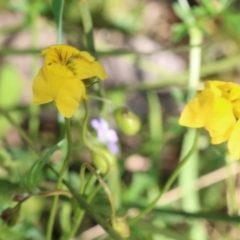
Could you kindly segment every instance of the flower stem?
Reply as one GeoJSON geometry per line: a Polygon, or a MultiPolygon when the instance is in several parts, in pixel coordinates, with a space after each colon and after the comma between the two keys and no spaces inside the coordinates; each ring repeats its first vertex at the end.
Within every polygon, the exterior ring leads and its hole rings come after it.
{"type": "MultiPolygon", "coordinates": [[[[84,191],[84,179],[85,169],[88,169],[98,180],[100,184],[103,188],[108,197],[111,207],[111,218],[112,220],[115,216],[115,212],[116,212],[114,200],[112,195],[107,185],[102,178],[95,170],[93,167],[86,163],[85,163],[81,166],[80,175],[82,180],[81,183],[80,194],[83,195],[84,191]]],[[[80,208],[78,208],[73,226],[68,238],[69,239],[75,235],[78,228],[84,215],[85,211],[80,208]]],[[[88,198],[87,200],[88,204],[90,202],[92,198],[88,198]]]]}
{"type": "Polygon", "coordinates": [[[80,0],[80,10],[82,18],[83,26],[86,39],[87,45],[88,45],[88,49],[96,58],[96,53],[95,49],[93,33],[93,25],[92,21],[91,14],[88,7],[87,0],[80,0]]]}
{"type": "Polygon", "coordinates": [[[104,220],[100,215],[95,212],[95,211],[83,197],[81,194],[75,192],[75,191],[71,186],[71,185],[66,182],[65,183],[73,195],[73,197],[77,200],[78,206],[83,208],[98,224],[102,226],[109,235],[110,236],[115,240],[123,240],[123,238],[112,228],[108,222],[109,221],[104,220]]]}
{"type": "MultiPolygon", "coordinates": [[[[93,31],[93,24],[92,20],[91,13],[88,6],[87,0],[80,0],[80,11],[82,19],[85,37],[87,45],[88,50],[93,56],[97,58],[98,57],[97,54],[95,47],[93,31]]],[[[99,84],[94,84],[94,89],[99,97],[104,98],[105,96],[105,92],[103,86],[99,84]]],[[[98,102],[98,106],[101,111],[104,107],[104,102],[98,102]]]]}
{"type": "Polygon", "coordinates": [[[86,136],[87,136],[87,125],[89,121],[89,107],[86,100],[83,100],[83,102],[85,110],[85,115],[83,121],[81,135],[83,143],[93,152],[97,155],[100,155],[104,160],[105,158],[106,163],[108,164],[109,161],[108,160],[106,156],[100,152],[98,148],[92,145],[88,140],[86,136]]]}
{"type": "MultiPolygon", "coordinates": [[[[56,188],[57,190],[61,189],[62,185],[62,181],[64,176],[64,174],[67,169],[69,161],[71,154],[72,145],[71,140],[70,123],[70,119],[65,118],[66,132],[67,144],[67,153],[62,166],[58,179],[56,188]]],[[[52,238],[52,234],[55,216],[56,215],[57,205],[59,198],[59,196],[58,195],[54,197],[51,210],[47,228],[47,231],[46,240],[51,240],[52,238]]]]}
{"type": "Polygon", "coordinates": [[[198,130],[195,130],[195,136],[192,147],[191,148],[187,154],[180,162],[178,166],[174,171],[164,186],[162,190],[156,198],[149,204],[147,208],[146,208],[142,211],[136,216],[128,221],[130,225],[137,221],[143,216],[152,210],[163,195],[165,193],[169,190],[173,183],[176,179],[180,172],[182,168],[194,152],[197,144],[198,136],[198,130]]]}
{"type": "MultiPolygon", "coordinates": [[[[114,218],[116,210],[115,209],[115,205],[113,197],[107,185],[102,178],[95,170],[94,168],[87,164],[83,164],[80,171],[80,180],[81,184],[80,191],[81,196],[86,190],[85,183],[85,176],[84,178],[85,172],[85,170],[87,167],[98,180],[100,184],[100,186],[98,185],[92,192],[88,198],[87,201],[89,203],[100,188],[102,186],[108,196],[110,203],[112,211],[111,214],[111,218],[114,218]]],[[[82,129],[81,134],[82,140],[83,142],[89,149],[97,154],[100,154],[97,148],[90,143],[87,138],[87,125],[89,121],[89,108],[87,103],[88,102],[84,100],[85,114],[83,121],[82,129]]],[[[79,208],[76,213],[75,222],[74,220],[73,226],[68,236],[68,238],[70,238],[74,236],[81,222],[84,215],[85,211],[80,208],[79,208]]],[[[102,157],[105,158],[104,154],[102,157]]],[[[92,179],[93,178],[91,178],[90,183],[92,179]]]]}

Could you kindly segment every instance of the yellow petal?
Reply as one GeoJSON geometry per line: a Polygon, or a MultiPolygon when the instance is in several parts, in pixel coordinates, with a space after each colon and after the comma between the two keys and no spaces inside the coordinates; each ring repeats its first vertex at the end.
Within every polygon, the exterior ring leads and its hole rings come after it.
{"type": "Polygon", "coordinates": [[[234,115],[238,118],[240,118],[240,99],[238,100],[236,100],[232,102],[234,115]]]}
{"type": "Polygon", "coordinates": [[[234,115],[233,116],[233,111],[231,103],[227,100],[223,98],[219,97],[215,97],[210,111],[209,112],[205,123],[205,127],[209,132],[211,137],[212,136],[213,136],[212,143],[220,143],[219,139],[218,141],[214,140],[215,136],[221,136],[222,140],[221,142],[226,141],[230,136],[229,128],[230,128],[234,125],[236,121],[234,115]]]}
{"type": "Polygon", "coordinates": [[[232,131],[232,133],[228,142],[228,147],[230,154],[234,159],[239,160],[240,158],[240,146],[239,148],[240,144],[240,120],[238,120],[234,127],[232,131]]]}
{"type": "Polygon", "coordinates": [[[86,98],[86,90],[84,84],[79,79],[75,78],[69,78],[68,80],[64,82],[55,99],[55,102],[56,106],[60,112],[64,117],[69,118],[75,113],[78,108],[80,101],[84,98],[86,98]]]}
{"type": "Polygon", "coordinates": [[[68,82],[68,79],[73,78],[74,76],[72,72],[65,66],[60,64],[53,63],[49,65],[44,65],[42,69],[44,73],[47,84],[48,82],[49,89],[51,96],[55,99],[59,92],[65,82],[68,82]]]}
{"type": "Polygon", "coordinates": [[[222,90],[219,88],[226,83],[225,82],[212,80],[211,81],[207,81],[204,83],[205,89],[211,90],[212,93],[216,96],[217,96],[221,97],[222,95],[222,90]]]}
{"type": "Polygon", "coordinates": [[[193,99],[186,105],[181,115],[179,120],[179,124],[185,126],[193,128],[199,128],[204,126],[205,124],[205,120],[210,109],[213,101],[214,96],[213,95],[209,90],[204,90],[201,92],[193,99]]]}
{"type": "Polygon", "coordinates": [[[77,58],[79,59],[74,59],[68,64],[68,68],[73,72],[74,72],[75,76],[82,80],[85,79],[94,77],[98,77],[103,80],[104,79],[107,77],[104,69],[102,65],[99,63],[95,61],[91,63],[85,60],[86,59],[77,58]]]}
{"type": "Polygon", "coordinates": [[[84,59],[89,62],[92,62],[96,59],[88,52],[84,51],[80,51],[79,56],[79,57],[84,59]]]}
{"type": "Polygon", "coordinates": [[[227,99],[232,102],[233,101],[240,99],[240,86],[238,84],[229,82],[225,82],[225,84],[221,86],[220,87],[220,88],[223,92],[222,96],[226,98],[227,99]]]}
{"type": "Polygon", "coordinates": [[[238,84],[230,82],[220,81],[206,81],[205,84],[205,88],[207,88],[211,90],[215,95],[216,96],[220,96],[230,101],[234,101],[238,99],[240,99],[240,87],[238,84]]]}
{"type": "Polygon", "coordinates": [[[33,82],[32,88],[33,92],[33,102],[36,104],[42,104],[50,102],[54,99],[53,98],[50,92],[47,80],[44,74],[43,68],[41,68],[38,74],[35,78],[33,82]]]}
{"type": "Polygon", "coordinates": [[[99,79],[103,80],[107,78],[107,76],[105,70],[101,64],[99,62],[95,61],[93,64],[93,67],[96,75],[99,79]]]}
{"type": "Polygon", "coordinates": [[[222,143],[226,141],[230,138],[231,133],[234,126],[234,124],[232,125],[227,129],[223,132],[219,132],[212,130],[209,131],[209,134],[211,138],[211,143],[214,144],[218,144],[222,143]]]}
{"type": "Polygon", "coordinates": [[[81,56],[81,52],[77,49],[71,46],[66,45],[62,44],[58,44],[60,45],[53,45],[46,48],[42,50],[41,54],[45,56],[45,64],[48,64],[49,62],[53,62],[53,61],[57,63],[61,63],[65,65],[66,65],[71,58],[75,57],[79,57],[81,56]],[[57,58],[57,62],[56,61],[57,58]]]}

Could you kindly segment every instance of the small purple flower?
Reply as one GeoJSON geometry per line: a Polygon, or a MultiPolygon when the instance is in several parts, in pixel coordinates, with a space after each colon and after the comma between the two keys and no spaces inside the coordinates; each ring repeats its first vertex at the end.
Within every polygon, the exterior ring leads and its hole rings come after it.
{"type": "Polygon", "coordinates": [[[101,143],[105,143],[110,151],[115,155],[119,153],[119,149],[117,143],[119,139],[115,130],[109,128],[108,122],[103,119],[104,118],[100,118],[98,119],[92,119],[91,122],[92,127],[96,130],[98,139],[101,143]]]}

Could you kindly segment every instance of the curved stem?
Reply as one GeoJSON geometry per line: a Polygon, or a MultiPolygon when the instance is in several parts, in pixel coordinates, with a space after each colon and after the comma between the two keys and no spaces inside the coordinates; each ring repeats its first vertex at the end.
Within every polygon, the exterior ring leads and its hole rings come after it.
{"type": "Polygon", "coordinates": [[[115,212],[116,212],[114,200],[110,190],[109,189],[109,188],[106,183],[105,183],[103,179],[95,170],[92,166],[86,163],[84,163],[84,168],[86,168],[91,171],[93,175],[95,175],[99,182],[103,188],[108,197],[111,207],[111,218],[112,220],[115,216],[115,212]]]}
{"type": "MultiPolygon", "coordinates": [[[[84,178],[85,170],[88,169],[98,180],[100,184],[103,188],[108,197],[111,207],[111,219],[114,219],[115,217],[116,208],[115,207],[115,203],[112,195],[110,190],[107,185],[102,178],[95,170],[92,166],[86,163],[82,163],[84,164],[81,167],[80,173],[81,179],[81,183],[80,194],[82,195],[84,192],[84,178]]],[[[68,239],[69,239],[75,235],[78,228],[84,215],[85,211],[79,208],[76,214],[75,222],[74,223],[70,233],[69,232],[68,239]]],[[[91,198],[87,198],[87,202],[89,203],[92,199],[92,196],[91,198]]],[[[99,190],[99,187],[97,187],[97,190],[99,190]]],[[[96,193],[96,191],[93,192],[96,193]]]]}
{"type": "MultiPolygon", "coordinates": [[[[56,188],[60,190],[62,186],[62,182],[64,174],[67,169],[69,161],[71,154],[72,145],[71,140],[70,123],[70,119],[65,118],[66,132],[67,141],[68,145],[67,146],[67,153],[62,166],[58,179],[56,188]]],[[[51,210],[47,228],[47,233],[46,238],[47,240],[51,240],[52,238],[52,234],[55,216],[56,215],[57,205],[59,197],[58,195],[54,197],[51,210]]]]}
{"type": "Polygon", "coordinates": [[[103,154],[102,153],[99,149],[91,144],[88,140],[86,136],[87,136],[87,125],[89,121],[89,107],[86,100],[83,100],[83,102],[85,110],[85,116],[84,116],[82,128],[81,135],[83,143],[93,152],[96,154],[101,156],[106,162],[108,166],[108,170],[109,168],[109,161],[107,157],[103,154]]]}
{"type": "Polygon", "coordinates": [[[156,198],[149,204],[147,208],[146,208],[142,211],[136,216],[128,221],[130,225],[137,221],[143,216],[149,212],[154,208],[156,204],[163,195],[165,193],[169,190],[173,183],[176,179],[180,172],[182,168],[188,160],[189,158],[195,150],[197,144],[198,136],[198,130],[195,130],[195,136],[193,144],[191,148],[187,154],[180,162],[178,166],[174,171],[164,186],[162,190],[156,198]]]}
{"type": "Polygon", "coordinates": [[[98,149],[89,142],[86,136],[87,136],[87,126],[89,118],[89,108],[86,100],[83,100],[83,102],[85,110],[85,115],[83,121],[82,129],[81,134],[82,140],[83,142],[89,149],[97,154],[98,154],[98,149]]]}

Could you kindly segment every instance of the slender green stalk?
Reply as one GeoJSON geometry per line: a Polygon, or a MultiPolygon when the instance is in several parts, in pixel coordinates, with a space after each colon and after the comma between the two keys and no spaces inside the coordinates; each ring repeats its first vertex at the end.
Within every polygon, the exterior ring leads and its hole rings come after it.
{"type": "MultiPolygon", "coordinates": [[[[102,186],[107,194],[109,199],[112,210],[112,214],[111,217],[113,218],[115,215],[116,209],[115,211],[115,206],[113,198],[111,193],[108,187],[104,181],[98,173],[90,166],[86,164],[83,164],[80,170],[80,179],[81,185],[80,190],[80,194],[84,193],[87,187],[86,185],[85,187],[85,169],[88,168],[98,180],[100,184],[91,192],[90,196],[86,202],[90,202],[100,188],[102,186]]],[[[89,121],[89,108],[87,103],[88,102],[84,100],[85,114],[83,121],[81,135],[83,143],[92,151],[96,153],[97,154],[101,154],[98,150],[98,148],[97,148],[90,143],[87,138],[87,125],[89,121]]],[[[81,209],[78,209],[76,215],[75,220],[73,224],[73,229],[72,227],[71,231],[68,236],[70,238],[74,236],[82,220],[85,211],[81,209]]],[[[102,156],[103,158],[107,158],[103,155],[102,156]]],[[[93,181],[89,181],[89,183],[91,182],[93,181]]],[[[92,180],[95,181],[95,179],[92,180]]]]}
{"type": "Polygon", "coordinates": [[[87,126],[89,118],[90,113],[89,112],[89,108],[86,100],[83,100],[83,102],[85,110],[85,115],[83,121],[82,127],[81,136],[83,142],[89,149],[97,154],[98,153],[98,149],[89,142],[87,138],[87,126]]]}
{"type": "Polygon", "coordinates": [[[83,121],[81,135],[83,143],[93,152],[98,155],[100,155],[104,160],[105,158],[105,160],[108,165],[108,160],[105,155],[100,152],[99,149],[90,143],[87,138],[87,125],[89,121],[89,117],[90,113],[89,112],[89,108],[88,104],[86,100],[83,100],[83,102],[85,110],[85,115],[83,121]]]}
{"type": "Polygon", "coordinates": [[[170,189],[174,181],[175,181],[181,170],[186,163],[194,152],[196,148],[197,144],[198,136],[198,130],[195,130],[195,136],[192,147],[191,148],[187,154],[180,162],[178,166],[174,171],[166,183],[163,188],[160,192],[158,196],[148,205],[148,207],[143,210],[136,216],[128,221],[130,225],[137,221],[143,216],[149,212],[154,208],[156,204],[163,195],[165,193],[170,189]]]}
{"type": "Polygon", "coordinates": [[[89,51],[95,56],[96,56],[95,46],[94,42],[93,31],[93,25],[92,21],[91,14],[88,7],[87,0],[80,0],[80,10],[83,24],[84,32],[85,35],[88,48],[89,51]]]}
{"type": "Polygon", "coordinates": [[[102,178],[95,170],[91,165],[87,164],[83,164],[84,166],[84,168],[86,168],[91,171],[92,174],[96,177],[103,188],[108,197],[109,203],[110,201],[111,209],[111,218],[112,220],[115,216],[115,211],[116,213],[115,206],[115,205],[113,197],[110,190],[109,189],[109,188],[102,178]]]}
{"type": "Polygon", "coordinates": [[[123,240],[123,238],[111,227],[109,223],[105,220],[98,214],[94,211],[94,210],[89,204],[82,196],[81,194],[76,193],[74,189],[72,188],[70,184],[68,184],[65,180],[65,185],[66,185],[73,195],[73,197],[77,200],[78,206],[86,210],[86,211],[96,222],[102,226],[109,235],[110,236],[115,240],[123,240]]]}
{"type": "MultiPolygon", "coordinates": [[[[70,123],[70,119],[65,118],[66,132],[67,144],[67,153],[62,166],[58,179],[56,187],[57,190],[61,189],[62,185],[63,178],[66,171],[68,167],[69,161],[71,155],[72,145],[71,140],[70,123]]],[[[46,238],[47,240],[51,240],[52,238],[52,234],[55,216],[56,215],[57,205],[59,197],[60,196],[55,196],[53,200],[52,207],[50,213],[49,221],[48,222],[46,238]]]]}
{"type": "Polygon", "coordinates": [[[57,42],[58,44],[62,44],[63,40],[62,42],[62,20],[64,4],[64,0],[52,0],[52,7],[55,19],[57,26],[57,42]]]}
{"type": "MultiPolygon", "coordinates": [[[[188,26],[188,30],[190,41],[191,48],[189,54],[189,75],[188,84],[187,101],[190,101],[195,95],[200,82],[201,55],[202,51],[201,47],[203,38],[203,34],[202,30],[198,27],[196,23],[196,19],[191,15],[191,9],[187,0],[178,0],[179,3],[183,10],[186,14],[186,16],[183,20],[188,26]]],[[[200,209],[200,205],[198,193],[194,189],[196,188],[195,181],[198,177],[198,166],[199,160],[198,151],[199,150],[195,149],[188,162],[184,167],[181,172],[179,176],[179,184],[183,193],[182,205],[183,209],[191,212],[193,211],[197,211],[200,209]]],[[[193,221],[189,222],[190,228],[190,234],[191,238],[198,240],[199,239],[206,239],[206,232],[204,226],[199,222],[193,221]]],[[[189,145],[193,142],[194,136],[194,129],[188,129],[184,136],[181,152],[181,156],[184,156],[189,150],[189,145]]]]}
{"type": "MultiPolygon", "coordinates": [[[[95,48],[93,30],[93,24],[92,20],[91,13],[88,6],[87,0],[80,0],[80,11],[82,19],[84,31],[84,33],[87,45],[88,50],[91,54],[97,58],[97,53],[95,48]]],[[[105,97],[105,93],[104,89],[101,84],[94,84],[94,89],[99,97],[103,98],[105,97]]],[[[99,102],[98,105],[99,110],[103,110],[104,108],[104,102],[99,102]]]]}
{"type": "MultiPolygon", "coordinates": [[[[86,168],[91,171],[92,174],[96,177],[103,188],[108,197],[110,203],[111,209],[111,219],[114,219],[116,210],[114,200],[110,190],[107,185],[102,178],[95,170],[92,166],[86,163],[84,163],[81,167],[80,173],[81,179],[82,180],[81,183],[80,194],[83,195],[84,191],[84,173],[86,168]],[[83,188],[82,186],[83,184],[83,188]]],[[[84,215],[85,211],[79,208],[76,214],[75,220],[71,231],[68,237],[68,239],[69,239],[75,235],[78,228],[84,215]]],[[[87,202],[90,202],[91,199],[88,199],[87,202]]]]}
{"type": "MultiPolygon", "coordinates": [[[[34,142],[37,142],[39,127],[40,123],[39,118],[39,105],[31,104],[29,108],[30,117],[29,120],[29,134],[32,138],[34,142]]],[[[36,0],[32,6],[31,7],[31,12],[30,10],[31,18],[31,47],[34,48],[37,46],[38,40],[38,31],[37,24],[38,10],[39,0],[36,0]]],[[[32,56],[31,69],[31,78],[32,80],[36,76],[37,70],[39,63],[39,59],[38,59],[37,55],[32,56]]]]}
{"type": "MultiPolygon", "coordinates": [[[[82,195],[77,193],[66,180],[63,179],[63,182],[70,191],[72,195],[77,201],[79,207],[84,209],[98,224],[102,226],[109,235],[110,236],[115,240],[123,240],[121,236],[110,226],[108,222],[95,212],[89,204],[89,196],[86,202],[82,195]]],[[[48,165],[49,170],[50,170],[56,175],[54,176],[58,176],[58,174],[54,168],[50,165],[48,165]]]]}
{"type": "Polygon", "coordinates": [[[233,166],[231,165],[232,161],[233,160],[226,156],[225,157],[225,161],[227,169],[228,178],[226,179],[227,187],[227,200],[228,213],[229,215],[233,215],[238,214],[239,206],[235,198],[236,194],[235,194],[237,190],[236,187],[236,176],[235,176],[232,174],[233,170],[233,166]]]}

